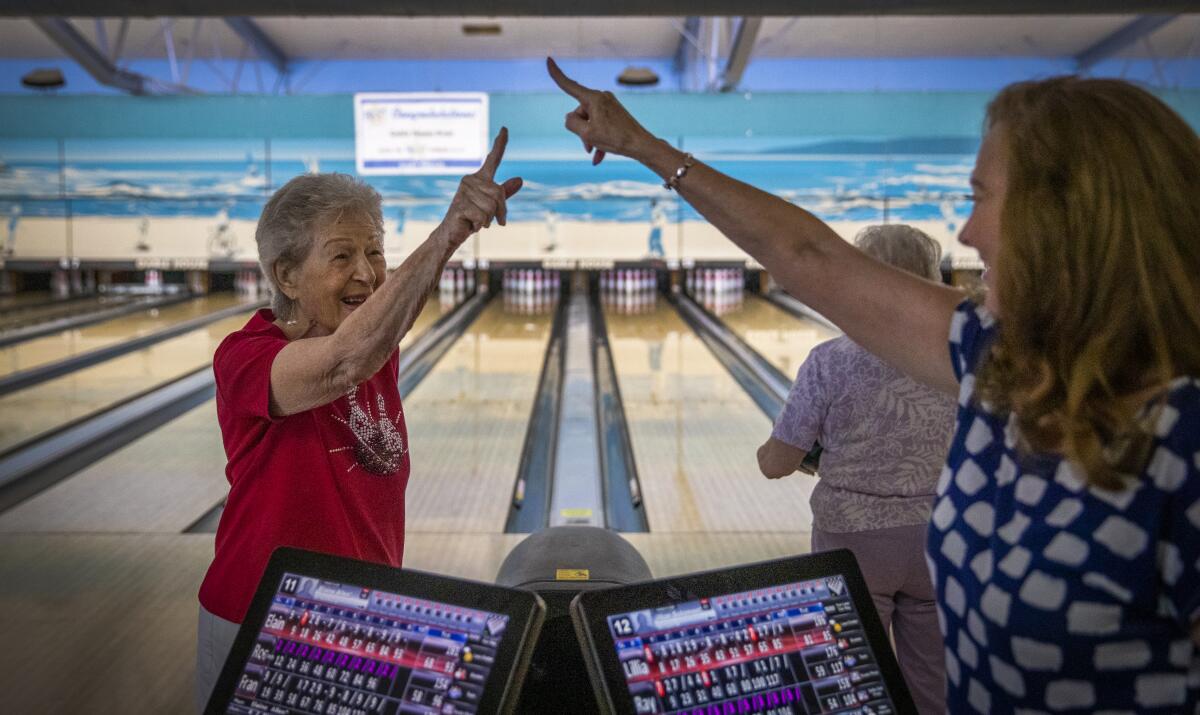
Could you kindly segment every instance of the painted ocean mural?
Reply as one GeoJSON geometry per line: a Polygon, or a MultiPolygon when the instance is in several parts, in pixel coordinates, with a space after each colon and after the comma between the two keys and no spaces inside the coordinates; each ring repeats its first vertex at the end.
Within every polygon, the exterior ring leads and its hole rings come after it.
{"type": "MultiPolygon", "coordinates": [[[[0,229],[7,227],[6,253],[11,261],[27,258],[80,257],[97,259],[116,251],[138,251],[165,256],[253,259],[253,225],[270,193],[295,175],[312,171],[355,173],[353,140],[108,140],[0,141],[0,229]]],[[[969,211],[969,179],[977,138],[756,138],[684,139],[678,145],[721,170],[812,211],[845,234],[862,225],[884,221],[917,223],[939,239],[956,260],[972,260],[952,240],[969,211]]],[[[616,157],[595,168],[577,144],[542,139],[525,145],[513,137],[500,176],[523,176],[526,186],[509,205],[509,221],[525,239],[483,241],[492,259],[531,259],[587,255],[587,248],[571,247],[569,237],[585,233],[604,243],[596,229],[606,227],[616,243],[634,243],[616,251],[617,258],[638,258],[651,225],[678,225],[678,240],[666,240],[666,259],[736,259],[719,237],[689,240],[705,223],[641,165],[616,157]]],[[[442,215],[459,182],[456,176],[390,176],[365,179],[383,195],[390,254],[405,255],[442,215]]]]}

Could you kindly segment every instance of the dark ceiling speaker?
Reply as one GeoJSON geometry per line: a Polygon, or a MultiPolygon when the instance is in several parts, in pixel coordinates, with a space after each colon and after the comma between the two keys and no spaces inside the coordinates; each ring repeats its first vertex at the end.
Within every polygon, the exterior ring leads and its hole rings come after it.
{"type": "Polygon", "coordinates": [[[65,79],[61,71],[56,68],[38,68],[29,72],[22,77],[21,81],[23,86],[35,89],[57,89],[65,86],[65,79]]]}
{"type": "Polygon", "coordinates": [[[646,67],[629,66],[625,68],[617,78],[617,82],[622,85],[631,86],[652,86],[658,84],[660,78],[654,71],[646,67]]]}
{"type": "Polygon", "coordinates": [[[502,30],[501,26],[496,23],[464,23],[461,28],[464,35],[473,36],[496,36],[501,34],[502,30]]]}

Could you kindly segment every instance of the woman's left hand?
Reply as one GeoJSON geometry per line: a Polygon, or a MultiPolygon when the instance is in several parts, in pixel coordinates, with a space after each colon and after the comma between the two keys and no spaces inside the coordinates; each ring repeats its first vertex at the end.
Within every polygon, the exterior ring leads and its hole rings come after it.
{"type": "Polygon", "coordinates": [[[495,181],[495,174],[502,160],[508,140],[507,128],[502,128],[481,168],[477,172],[463,177],[440,228],[449,232],[450,239],[456,247],[473,234],[490,226],[494,219],[502,226],[507,222],[506,201],[518,192],[524,183],[520,177],[511,178],[498,185],[495,181]]]}
{"type": "Polygon", "coordinates": [[[772,436],[762,445],[758,448],[757,457],[760,470],[767,479],[778,479],[788,476],[801,468],[800,466],[807,453],[772,436]]]}

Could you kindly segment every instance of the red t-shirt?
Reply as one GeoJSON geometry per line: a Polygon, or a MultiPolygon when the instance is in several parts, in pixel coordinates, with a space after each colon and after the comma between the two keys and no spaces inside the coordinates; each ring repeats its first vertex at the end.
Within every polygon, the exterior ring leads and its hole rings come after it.
{"type": "Polygon", "coordinates": [[[288,342],[269,310],[259,310],[243,328],[225,338],[214,355],[217,414],[228,462],[226,471],[231,490],[217,530],[214,559],[200,588],[199,599],[204,608],[223,619],[241,623],[274,548],[291,546],[400,567],[404,540],[404,497],[410,469],[407,434],[398,387],[398,349],[374,376],[329,404],[279,419],[269,415],[269,382],[273,359],[288,342]]]}

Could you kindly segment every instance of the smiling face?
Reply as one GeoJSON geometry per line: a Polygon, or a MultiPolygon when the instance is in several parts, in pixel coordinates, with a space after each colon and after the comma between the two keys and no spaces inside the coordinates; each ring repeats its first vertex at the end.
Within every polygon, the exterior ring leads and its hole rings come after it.
{"type": "Polygon", "coordinates": [[[993,315],[999,315],[1000,298],[996,285],[996,260],[999,253],[1001,236],[1001,217],[1007,189],[1007,148],[1001,125],[994,125],[984,136],[970,180],[974,197],[973,209],[958,238],[961,243],[977,250],[985,267],[983,281],[987,289],[985,305],[993,315]]]}
{"type": "Polygon", "coordinates": [[[318,226],[315,231],[314,244],[303,264],[293,270],[285,270],[280,283],[297,305],[300,319],[314,324],[306,334],[310,336],[330,334],[379,287],[387,274],[382,242],[376,223],[363,214],[346,214],[333,221],[318,226]]]}

